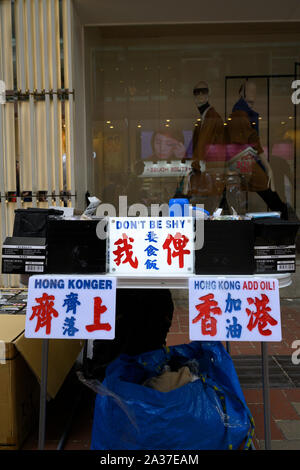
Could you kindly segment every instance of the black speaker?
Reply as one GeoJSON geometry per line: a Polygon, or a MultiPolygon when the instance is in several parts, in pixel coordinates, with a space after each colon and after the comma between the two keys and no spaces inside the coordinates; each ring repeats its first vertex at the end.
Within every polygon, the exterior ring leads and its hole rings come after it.
{"type": "Polygon", "coordinates": [[[255,270],[254,255],[254,225],[252,220],[204,220],[204,243],[203,248],[195,251],[195,273],[211,275],[219,274],[234,275],[253,274],[255,270]]]}
{"type": "Polygon", "coordinates": [[[48,216],[60,215],[64,212],[58,209],[26,208],[28,209],[19,209],[15,210],[15,215],[13,233],[13,237],[36,237],[43,238],[47,236],[47,222],[48,216]]]}
{"type": "Polygon", "coordinates": [[[76,217],[68,219],[57,217],[48,217],[47,239],[48,249],[48,260],[47,273],[52,274],[79,274],[106,273],[106,239],[102,239],[98,238],[96,231],[98,223],[104,219],[96,218],[89,220],[82,220],[76,217]]]}

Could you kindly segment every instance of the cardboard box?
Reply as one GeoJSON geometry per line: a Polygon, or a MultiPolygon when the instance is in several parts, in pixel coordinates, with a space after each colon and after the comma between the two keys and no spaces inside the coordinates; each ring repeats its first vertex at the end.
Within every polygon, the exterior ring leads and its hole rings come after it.
{"type": "Polygon", "coordinates": [[[255,271],[257,274],[286,273],[292,273],[296,271],[296,238],[300,223],[299,221],[287,221],[275,218],[264,218],[254,220],[255,234],[254,250],[255,266],[255,271]]]}
{"type": "Polygon", "coordinates": [[[7,237],[4,242],[2,248],[2,273],[13,274],[44,273],[46,269],[47,257],[47,253],[46,238],[22,237],[7,237]]]}
{"type": "Polygon", "coordinates": [[[24,329],[24,316],[16,315],[0,315],[0,423],[0,449],[5,449],[10,450],[18,449],[30,431],[36,419],[38,407],[39,391],[38,381],[21,355],[17,350],[15,342],[22,333],[24,329]]]}
{"type": "MultiPolygon", "coordinates": [[[[24,337],[25,323],[25,315],[8,315],[2,314],[0,318],[0,449],[19,449],[29,433],[39,413],[39,397],[40,389],[42,340],[36,339],[28,339],[24,337]]],[[[80,340],[49,340],[48,374],[47,389],[48,398],[55,398],[66,377],[76,360],[83,346],[84,342],[80,340]]]]}

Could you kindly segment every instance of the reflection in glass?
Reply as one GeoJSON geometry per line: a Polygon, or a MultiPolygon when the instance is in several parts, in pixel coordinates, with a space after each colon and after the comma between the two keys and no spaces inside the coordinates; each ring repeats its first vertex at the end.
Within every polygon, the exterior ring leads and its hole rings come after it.
{"type": "Polygon", "coordinates": [[[283,217],[287,219],[287,206],[281,200],[275,189],[275,185],[273,173],[271,166],[267,159],[259,137],[259,113],[253,109],[256,101],[256,86],[254,82],[250,81],[244,81],[239,89],[239,99],[234,105],[226,127],[229,155],[229,165],[233,166],[232,161],[235,163],[236,174],[243,176],[241,181],[243,184],[242,190],[247,191],[256,192],[263,200],[272,211],[280,211],[283,217]],[[239,152],[236,155],[234,149],[239,152]]]}
{"type": "Polygon", "coordinates": [[[184,34],[176,34],[176,28],[164,27],[157,31],[151,26],[138,30],[129,27],[116,30],[108,28],[86,28],[87,46],[86,57],[88,117],[87,129],[92,135],[92,147],[86,154],[96,153],[97,158],[93,159],[87,191],[103,200],[118,199],[119,195],[130,193],[131,202],[168,203],[169,198],[187,195],[188,188],[195,201],[205,201],[212,209],[220,204],[227,210],[225,173],[235,171],[240,177],[240,184],[247,197],[249,211],[266,210],[267,206],[281,205],[294,200],[294,149],[290,161],[275,154],[282,152],[275,144],[286,143],[288,131],[291,138],[289,142],[294,148],[293,119],[294,113],[290,98],[290,79],[270,79],[269,91],[264,76],[293,74],[299,54],[300,34],[293,33],[292,43],[285,35],[277,36],[270,25],[262,43],[255,32],[235,29],[234,36],[227,30],[218,29],[218,37],[213,26],[191,36],[188,28],[184,34]],[[240,77],[249,77],[247,85],[240,77]],[[250,150],[257,150],[257,160],[250,150]],[[283,173],[283,161],[288,165],[283,173]],[[262,78],[250,78],[258,75],[262,78]],[[246,139],[245,129],[249,134],[246,139]]]}

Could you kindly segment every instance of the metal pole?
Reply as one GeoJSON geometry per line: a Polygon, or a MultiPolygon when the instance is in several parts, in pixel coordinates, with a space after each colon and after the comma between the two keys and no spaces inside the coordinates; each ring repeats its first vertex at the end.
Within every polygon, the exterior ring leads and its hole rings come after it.
{"type": "Polygon", "coordinates": [[[265,443],[265,449],[270,451],[271,447],[271,440],[270,417],[270,411],[269,380],[269,375],[268,352],[267,345],[266,341],[261,343],[262,367],[262,373],[263,391],[264,413],[264,421],[265,443]]]}
{"type": "Polygon", "coordinates": [[[270,148],[270,79],[268,76],[267,81],[267,124],[267,150],[267,158],[269,162],[270,160],[270,153],[271,155],[270,148]]]}
{"type": "Polygon", "coordinates": [[[32,30],[31,5],[31,1],[27,0],[26,4],[27,10],[27,27],[28,55],[28,66],[29,88],[29,96],[30,118],[30,159],[31,163],[32,195],[33,207],[37,207],[37,196],[36,198],[38,188],[37,183],[37,174],[36,147],[36,110],[34,96],[33,97],[34,89],[33,60],[33,40],[32,36],[33,34],[32,30]]]}
{"type": "Polygon", "coordinates": [[[70,182],[71,198],[72,207],[75,207],[75,188],[74,147],[74,131],[73,127],[74,123],[74,95],[72,94],[73,90],[73,59],[72,50],[73,46],[72,41],[72,23],[73,11],[72,4],[70,0],[66,0],[66,20],[67,48],[67,62],[66,66],[68,70],[68,83],[67,85],[70,92],[69,99],[69,128],[70,150],[70,158],[71,180],[70,182]]]}
{"type": "MultiPolygon", "coordinates": [[[[47,30],[48,21],[47,12],[47,5],[46,0],[43,0],[42,8],[43,22],[42,33],[43,31],[43,44],[42,48],[44,57],[44,84],[45,88],[46,124],[46,150],[47,172],[48,198],[49,205],[52,205],[52,191],[53,187],[52,170],[52,162],[54,151],[52,153],[51,131],[50,114],[49,75],[49,63],[50,59],[49,54],[49,44],[47,30]]],[[[59,199],[56,199],[57,205],[59,205],[59,199]]],[[[55,131],[55,123],[54,125],[54,133],[55,131]]],[[[52,46],[55,47],[55,42],[52,46]]]]}
{"type": "MultiPolygon", "coordinates": [[[[22,93],[26,94],[26,85],[25,62],[25,51],[24,20],[23,1],[18,1],[18,7],[15,11],[18,15],[15,25],[16,33],[16,61],[17,59],[16,70],[17,74],[16,79],[16,84],[22,93]]],[[[23,190],[27,190],[30,188],[24,187],[26,169],[24,138],[24,128],[23,119],[24,103],[18,100],[17,103],[17,117],[18,119],[19,161],[20,189],[20,196],[23,190]]],[[[36,208],[36,201],[31,184],[32,202],[32,206],[36,208]]]]}
{"type": "MultiPolygon", "coordinates": [[[[294,169],[294,188],[293,186],[294,194],[294,202],[293,200],[294,205],[294,209],[296,212],[297,196],[297,136],[297,106],[298,105],[294,104],[294,169]]],[[[298,74],[298,70],[297,68],[300,64],[296,62],[295,61],[294,72],[295,74],[294,79],[297,80],[298,74]]]]}
{"type": "MultiPolygon", "coordinates": [[[[0,237],[1,243],[3,243],[7,234],[7,214],[8,210],[6,202],[6,186],[7,182],[5,176],[5,160],[7,157],[6,147],[5,142],[6,142],[5,133],[3,131],[5,124],[5,107],[8,104],[0,104],[0,194],[1,216],[1,232],[0,237]]],[[[4,34],[4,12],[2,11],[3,7],[3,3],[0,7],[0,35],[1,43],[5,45],[4,34]]],[[[5,83],[5,67],[4,56],[5,48],[1,51],[0,64],[0,80],[3,80],[5,83]]],[[[7,288],[8,284],[9,278],[7,274],[4,274],[3,277],[4,284],[7,288]]]]}
{"type": "Polygon", "coordinates": [[[39,431],[38,450],[44,450],[45,442],[46,418],[47,393],[47,387],[48,365],[48,359],[49,339],[42,339],[42,352],[41,373],[40,396],[40,403],[39,426],[39,431]]]}
{"type": "Polygon", "coordinates": [[[60,202],[59,197],[59,173],[61,158],[59,144],[59,130],[58,126],[59,122],[58,117],[58,97],[57,93],[58,85],[58,69],[58,62],[60,65],[60,59],[59,55],[57,56],[56,44],[57,36],[56,21],[55,0],[51,0],[50,7],[51,38],[52,42],[52,53],[51,57],[52,61],[52,76],[53,98],[53,147],[54,169],[54,181],[56,205],[59,206],[60,202]]]}

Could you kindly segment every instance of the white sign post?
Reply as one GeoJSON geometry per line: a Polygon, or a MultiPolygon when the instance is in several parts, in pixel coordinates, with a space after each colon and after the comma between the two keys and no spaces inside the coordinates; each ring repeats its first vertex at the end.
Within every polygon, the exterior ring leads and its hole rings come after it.
{"type": "Polygon", "coordinates": [[[254,277],[228,277],[208,276],[208,277],[189,278],[189,328],[191,340],[214,341],[261,341],[262,363],[262,375],[265,435],[265,449],[271,449],[270,409],[268,360],[267,345],[269,341],[281,341],[281,330],[279,284],[277,279],[254,277]]]}
{"type": "Polygon", "coordinates": [[[191,340],[222,341],[281,341],[281,331],[280,306],[278,280],[251,277],[226,277],[226,279],[219,277],[198,277],[189,279],[189,328],[191,340]]]}
{"type": "Polygon", "coordinates": [[[91,275],[43,275],[29,277],[28,296],[25,326],[25,338],[42,338],[42,354],[40,396],[39,433],[38,450],[44,449],[45,437],[48,365],[48,347],[50,338],[63,339],[102,339],[113,340],[115,335],[116,279],[105,276],[91,275]]]}
{"type": "Polygon", "coordinates": [[[149,276],[164,275],[170,276],[175,275],[191,275],[194,270],[194,226],[192,217],[114,217],[109,219],[109,251],[108,258],[109,272],[114,274],[131,276],[134,275],[145,275],[149,276]]]}

